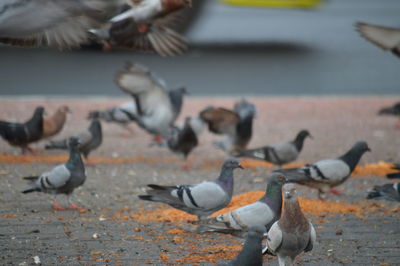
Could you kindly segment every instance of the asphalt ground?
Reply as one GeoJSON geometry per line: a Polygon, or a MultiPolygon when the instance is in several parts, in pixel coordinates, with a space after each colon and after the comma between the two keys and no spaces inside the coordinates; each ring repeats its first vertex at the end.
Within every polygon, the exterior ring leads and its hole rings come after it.
{"type": "MultiPolygon", "coordinates": [[[[222,263],[240,250],[241,240],[230,236],[213,233],[199,235],[186,231],[193,226],[184,218],[180,222],[163,218],[162,223],[151,219],[151,211],[165,213],[161,205],[138,201],[137,195],[143,193],[145,184],[151,183],[168,184],[194,183],[217,178],[220,164],[227,156],[212,146],[212,141],[219,138],[205,131],[201,139],[201,144],[192,154],[189,159],[193,167],[190,171],[182,170],[180,158],[166,149],[149,146],[151,137],[133,125],[135,133],[128,138],[121,127],[103,123],[104,144],[91,154],[92,162],[100,162],[93,166],[87,166],[87,182],[74,192],[73,200],[87,210],[81,213],[73,210],[55,211],[51,209],[52,196],[36,193],[26,195],[19,193],[28,186],[20,177],[42,173],[50,169],[63,160],[64,151],[46,151],[35,157],[19,157],[20,151],[0,140],[0,257],[2,265],[34,265],[34,256],[38,256],[43,265],[86,265],[199,264],[222,263]]],[[[293,138],[300,129],[308,129],[315,138],[306,142],[298,161],[304,163],[338,156],[346,151],[358,140],[366,140],[373,152],[363,155],[360,165],[370,165],[381,161],[392,162],[400,161],[400,131],[394,128],[397,118],[377,116],[377,111],[384,106],[390,105],[397,100],[391,97],[322,97],[318,98],[300,97],[248,97],[256,104],[258,111],[254,126],[254,134],[250,147],[285,141],[293,138]]],[[[365,201],[366,191],[374,185],[389,182],[382,175],[372,174],[355,175],[338,188],[344,195],[329,195],[327,201],[350,205],[364,206],[361,213],[343,213],[329,212],[316,215],[307,213],[317,230],[318,244],[312,252],[301,256],[297,261],[302,265],[400,265],[400,228],[398,203],[383,201],[365,201]]],[[[49,114],[60,104],[68,104],[74,112],[68,118],[66,127],[56,139],[74,134],[89,125],[85,117],[89,110],[110,107],[130,99],[78,98],[60,99],[24,99],[9,98],[0,100],[0,119],[23,121],[29,117],[37,105],[44,105],[49,114]]],[[[265,180],[272,170],[261,166],[256,168],[251,167],[235,172],[235,195],[246,192],[265,189],[265,180]]],[[[193,115],[209,104],[231,107],[235,99],[227,98],[206,97],[186,99],[180,121],[187,115],[193,115]]],[[[316,191],[298,186],[301,197],[312,199],[317,197],[316,191]]],[[[277,265],[277,261],[266,255],[264,265],[277,265]]],[[[42,141],[32,146],[41,149],[47,141],[42,141]]],[[[65,198],[60,195],[59,200],[64,204],[65,198]]]]}

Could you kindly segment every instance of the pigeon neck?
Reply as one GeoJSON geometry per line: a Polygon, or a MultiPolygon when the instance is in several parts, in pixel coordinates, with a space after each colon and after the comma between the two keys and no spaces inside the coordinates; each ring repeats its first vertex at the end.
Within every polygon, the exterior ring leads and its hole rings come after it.
{"type": "Polygon", "coordinates": [[[296,137],[294,141],[294,144],[296,148],[299,152],[302,150],[304,141],[306,137],[306,135],[302,134],[299,133],[296,137]]]}
{"type": "Polygon", "coordinates": [[[284,205],[284,210],[282,216],[283,217],[279,220],[279,224],[283,229],[284,227],[287,232],[293,232],[298,230],[302,231],[306,231],[308,228],[308,221],[305,217],[301,210],[300,206],[297,199],[296,198],[292,198],[292,199],[285,200],[284,205]]]}
{"type": "Polygon", "coordinates": [[[77,146],[74,146],[70,148],[70,152],[69,159],[66,165],[67,165],[67,168],[77,168],[81,167],[84,168],[84,166],[79,149],[77,146]]]}
{"type": "Polygon", "coordinates": [[[237,257],[233,265],[262,265],[262,256],[261,252],[262,248],[261,244],[261,240],[259,237],[255,236],[249,236],[251,237],[247,237],[242,250],[237,257]]]}
{"type": "Polygon", "coordinates": [[[102,131],[100,122],[98,120],[94,120],[96,121],[93,121],[89,128],[89,130],[92,134],[93,136],[97,136],[101,137],[102,135],[102,131]]]}
{"type": "Polygon", "coordinates": [[[237,126],[237,134],[239,138],[243,139],[247,139],[251,137],[252,135],[252,126],[253,118],[252,116],[248,116],[242,119],[241,120],[237,126]]]}
{"type": "Polygon", "coordinates": [[[349,167],[350,168],[350,172],[352,172],[355,168],[365,151],[364,150],[354,149],[350,149],[347,153],[340,157],[338,158],[341,160],[345,162],[349,167]]]}
{"type": "Polygon", "coordinates": [[[268,183],[265,195],[259,200],[262,201],[268,204],[268,205],[274,212],[278,214],[278,218],[280,216],[282,208],[282,185],[278,184],[276,181],[272,181],[268,183]]]}
{"type": "Polygon", "coordinates": [[[223,167],[220,174],[219,178],[217,179],[217,183],[221,186],[232,196],[234,183],[233,180],[233,173],[234,169],[230,168],[227,168],[223,167]]]}

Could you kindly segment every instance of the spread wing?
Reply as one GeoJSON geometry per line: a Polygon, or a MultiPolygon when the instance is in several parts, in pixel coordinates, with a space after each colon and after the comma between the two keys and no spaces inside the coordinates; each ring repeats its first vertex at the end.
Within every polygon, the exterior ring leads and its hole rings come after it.
{"type": "Polygon", "coordinates": [[[385,50],[391,50],[396,48],[400,48],[400,29],[363,23],[360,22],[356,24],[357,29],[364,38],[385,50]]]}
{"type": "Polygon", "coordinates": [[[207,123],[210,131],[216,134],[220,134],[235,135],[236,131],[236,127],[240,120],[239,115],[232,111],[224,108],[207,108],[200,113],[200,117],[207,123]]]}

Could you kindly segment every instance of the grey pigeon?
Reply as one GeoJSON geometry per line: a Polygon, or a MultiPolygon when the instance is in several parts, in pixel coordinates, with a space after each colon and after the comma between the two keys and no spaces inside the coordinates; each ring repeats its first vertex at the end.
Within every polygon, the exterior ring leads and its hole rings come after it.
{"type": "Polygon", "coordinates": [[[206,181],[197,184],[173,186],[165,186],[150,184],[148,186],[147,195],[139,195],[138,197],[143,200],[165,203],[175,208],[198,216],[198,220],[203,220],[213,213],[227,206],[231,200],[234,186],[233,173],[236,168],[243,168],[235,158],[227,158],[223,164],[220,175],[215,181],[206,181]]]}
{"type": "MultiPolygon", "coordinates": [[[[75,136],[79,141],[80,145],[79,146],[79,150],[85,158],[88,158],[89,153],[93,150],[97,149],[101,145],[102,141],[102,129],[100,121],[97,119],[93,119],[88,129],[82,132],[75,136]]],[[[54,141],[50,141],[45,147],[45,149],[68,149],[68,143],[69,139],[63,139],[65,140],[54,141]]]]}
{"type": "Polygon", "coordinates": [[[400,202],[400,182],[396,182],[398,183],[390,184],[385,184],[381,186],[375,186],[368,192],[367,199],[381,199],[381,198],[393,201],[397,201],[400,202]]]}
{"type": "MultiPolygon", "coordinates": [[[[86,178],[85,168],[78,148],[79,142],[78,138],[74,137],[71,137],[68,142],[70,155],[68,161],[64,164],[59,165],[55,167],[50,171],[37,176],[24,177],[24,179],[29,180],[32,187],[22,192],[25,194],[33,192],[42,192],[56,195],[59,194],[66,194],[71,208],[78,209],[81,209],[70,201],[70,196],[74,189],[80,186],[85,182],[86,178]]],[[[58,205],[58,204],[55,198],[53,208],[60,210],[65,208],[58,205]]]]}
{"type": "Polygon", "coordinates": [[[171,151],[180,154],[184,157],[185,162],[183,166],[187,169],[190,169],[190,166],[187,161],[188,156],[194,148],[198,146],[199,140],[199,135],[201,131],[201,128],[197,127],[196,123],[201,123],[201,121],[197,121],[196,118],[186,117],[184,124],[181,128],[173,125],[170,129],[170,132],[167,138],[167,145],[171,151]]]}
{"type": "Polygon", "coordinates": [[[164,82],[160,79],[159,79],[146,68],[140,65],[127,63],[124,70],[117,73],[116,78],[116,83],[120,88],[123,91],[131,95],[135,102],[137,110],[137,124],[151,134],[155,135],[155,141],[160,142],[168,133],[169,127],[173,125],[181,110],[183,102],[183,96],[186,92],[186,88],[181,88],[168,91],[164,82]]]}
{"type": "Polygon", "coordinates": [[[216,217],[209,218],[201,222],[198,229],[199,232],[214,231],[218,232],[229,233],[240,236],[249,228],[256,225],[263,225],[268,230],[274,222],[280,218],[282,206],[282,186],[287,182],[286,178],[282,174],[274,173],[269,179],[265,194],[257,201],[228,212],[222,214],[216,217]]]}
{"type": "Polygon", "coordinates": [[[11,145],[21,147],[23,154],[27,150],[33,153],[33,149],[31,149],[28,145],[33,142],[40,140],[43,136],[43,119],[44,107],[37,107],[34,112],[33,116],[29,120],[24,123],[16,123],[4,121],[0,121],[0,136],[5,140],[11,145]]]}
{"type": "Polygon", "coordinates": [[[207,123],[210,131],[216,134],[220,134],[225,136],[224,141],[216,142],[216,146],[229,153],[234,155],[236,151],[245,149],[250,141],[252,134],[252,124],[256,113],[256,109],[254,105],[243,99],[235,104],[233,111],[223,108],[208,107],[202,111],[201,111],[199,116],[207,123]]]}
{"type": "Polygon", "coordinates": [[[263,264],[262,247],[262,241],[263,237],[266,232],[266,228],[262,225],[257,226],[250,227],[247,233],[246,239],[242,250],[236,258],[226,265],[235,266],[260,266],[263,264]]]}
{"type": "Polygon", "coordinates": [[[88,31],[89,29],[99,27],[105,23],[116,14],[118,8],[125,0],[22,0],[2,0],[0,3],[0,42],[20,46],[48,46],[63,49],[78,47],[82,44],[88,43],[92,35],[88,31]]]}
{"type": "Polygon", "coordinates": [[[238,151],[237,157],[247,157],[257,159],[264,160],[280,167],[285,164],[295,161],[299,155],[303,147],[304,141],[307,136],[312,138],[308,130],[301,130],[297,135],[295,139],[288,142],[284,142],[262,147],[258,148],[238,151]]]}
{"type": "Polygon", "coordinates": [[[94,34],[99,41],[103,42],[103,49],[110,50],[115,48],[132,49],[136,51],[149,52],[155,51],[162,56],[172,56],[181,54],[187,50],[187,44],[185,38],[173,29],[183,23],[182,17],[176,11],[192,5],[190,0],[149,0],[143,0],[139,4],[127,3],[121,6],[117,16],[111,19],[111,23],[97,29],[91,29],[90,32],[94,34]]]}
{"type": "MultiPolygon", "coordinates": [[[[276,171],[286,175],[290,183],[296,183],[319,189],[319,197],[324,198],[326,192],[331,188],[339,185],[346,181],[353,171],[364,153],[370,150],[366,142],[364,141],[358,141],[348,152],[336,159],[327,159],[319,161],[313,164],[308,164],[302,167],[297,168],[283,169],[276,171]]],[[[331,190],[333,194],[335,190],[331,190]]]]}
{"type": "Polygon", "coordinates": [[[264,253],[268,252],[278,256],[279,266],[289,266],[294,265],[294,261],[296,257],[303,252],[307,252],[311,251],[316,243],[316,232],[313,226],[307,218],[303,214],[300,207],[294,190],[285,192],[284,207],[282,216],[278,221],[273,224],[268,232],[267,239],[267,248],[262,252],[264,253]]]}
{"type": "Polygon", "coordinates": [[[357,31],[367,40],[385,50],[391,51],[394,55],[400,56],[400,29],[364,23],[358,22],[356,26],[357,31]]]}
{"type": "Polygon", "coordinates": [[[137,114],[137,110],[135,102],[130,101],[109,109],[103,111],[99,110],[90,111],[87,118],[90,119],[99,119],[110,123],[114,123],[119,125],[128,131],[132,133],[132,130],[128,127],[129,123],[136,121],[137,114]]]}

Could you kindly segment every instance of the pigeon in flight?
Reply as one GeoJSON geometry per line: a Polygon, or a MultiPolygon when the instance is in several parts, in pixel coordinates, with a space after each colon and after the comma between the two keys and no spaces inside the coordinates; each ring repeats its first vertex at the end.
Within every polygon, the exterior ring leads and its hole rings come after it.
{"type": "Polygon", "coordinates": [[[294,190],[285,191],[284,206],[282,216],[278,221],[274,223],[268,232],[267,239],[267,248],[263,250],[263,254],[268,253],[278,256],[279,266],[283,266],[294,265],[294,261],[297,256],[303,252],[307,252],[311,251],[316,243],[316,232],[313,226],[310,222],[304,215],[299,204],[294,190]]]}
{"type": "Polygon", "coordinates": [[[181,17],[176,11],[191,6],[191,0],[143,0],[136,3],[131,2],[121,6],[119,14],[111,19],[109,24],[102,28],[89,30],[101,41],[103,41],[103,49],[108,50],[115,48],[132,49],[137,51],[150,52],[154,51],[163,56],[172,56],[181,54],[187,50],[187,44],[185,39],[172,28],[184,22],[181,17]]]}
{"type": "Polygon", "coordinates": [[[71,112],[68,106],[60,106],[52,116],[45,116],[43,119],[43,138],[48,138],[54,136],[59,133],[62,129],[66,121],[67,115],[67,113],[71,112]]]}
{"type": "MultiPolygon", "coordinates": [[[[82,132],[75,136],[79,141],[80,145],[79,146],[79,150],[83,155],[87,159],[90,152],[96,149],[101,145],[102,141],[102,129],[100,121],[97,119],[93,119],[88,129],[82,132]]],[[[45,147],[45,149],[68,149],[69,143],[67,142],[71,139],[63,139],[65,140],[54,141],[50,141],[45,147]]]]}
{"type": "Polygon", "coordinates": [[[209,218],[201,222],[198,228],[198,232],[214,231],[218,232],[227,233],[240,236],[251,227],[257,225],[262,225],[268,231],[272,224],[280,218],[282,206],[282,187],[288,180],[281,174],[275,173],[269,178],[265,194],[256,202],[243,206],[231,211],[222,214],[216,217],[209,218]]]}
{"type": "MultiPolygon", "coordinates": [[[[364,141],[358,141],[348,152],[336,159],[327,159],[319,161],[313,164],[309,164],[302,167],[277,170],[277,172],[284,174],[290,183],[296,183],[319,189],[319,196],[321,199],[325,197],[325,192],[331,188],[339,185],[346,181],[353,171],[364,153],[370,150],[366,142],[364,141]]],[[[332,193],[340,193],[333,190],[331,190],[332,193]]]]}
{"type": "MultiPolygon", "coordinates": [[[[68,198],[68,202],[71,208],[76,209],[82,209],[70,201],[70,196],[76,187],[82,186],[86,179],[85,167],[78,148],[79,142],[78,138],[74,137],[71,137],[68,142],[70,155],[68,161],[64,164],[59,165],[55,167],[50,171],[44,173],[39,176],[35,176],[23,177],[30,182],[31,188],[23,191],[22,193],[41,192],[47,193],[55,195],[60,194],[66,194],[68,198]]],[[[61,210],[66,209],[59,205],[55,198],[53,208],[56,210],[61,210]]]]}
{"type": "Polygon", "coordinates": [[[256,109],[254,105],[243,99],[235,104],[233,111],[223,108],[208,107],[202,111],[201,111],[199,116],[208,124],[209,131],[210,131],[216,134],[224,135],[225,139],[219,142],[215,142],[216,146],[229,153],[234,155],[236,151],[245,149],[252,136],[252,129],[253,119],[256,113],[256,109]]]}
{"type": "Polygon", "coordinates": [[[357,31],[367,40],[378,46],[384,50],[389,50],[395,55],[400,57],[400,29],[370,24],[359,22],[355,24],[357,31]]]}
{"type": "Polygon", "coordinates": [[[90,119],[99,119],[110,123],[114,123],[119,125],[132,134],[133,130],[129,127],[129,123],[136,121],[137,111],[136,106],[134,101],[130,101],[120,105],[103,111],[99,110],[90,111],[87,118],[90,119]]]}
{"type": "Polygon", "coordinates": [[[188,156],[194,148],[198,146],[199,140],[199,136],[201,132],[201,125],[198,127],[196,127],[195,123],[202,123],[201,119],[198,119],[190,117],[186,117],[184,124],[181,128],[176,126],[171,126],[169,134],[167,138],[167,145],[170,150],[176,153],[183,155],[185,162],[183,165],[183,169],[190,169],[191,167],[187,161],[188,156]]]}
{"type": "Polygon", "coordinates": [[[284,142],[258,148],[238,151],[237,157],[247,157],[257,159],[264,160],[280,167],[285,164],[295,161],[299,155],[303,147],[304,141],[306,137],[312,138],[308,130],[301,130],[297,135],[295,139],[288,142],[284,142]]]}
{"type": "Polygon", "coordinates": [[[227,264],[231,266],[262,266],[263,262],[262,249],[262,240],[266,231],[265,227],[261,225],[250,227],[247,233],[246,239],[242,250],[236,258],[227,264]]]}
{"type": "Polygon", "coordinates": [[[158,78],[145,67],[137,64],[128,63],[123,71],[118,72],[116,76],[116,83],[123,92],[130,94],[133,98],[136,105],[138,115],[136,120],[137,124],[151,134],[155,135],[156,142],[161,143],[163,139],[167,136],[170,126],[172,126],[179,115],[183,104],[183,97],[186,92],[186,88],[181,88],[168,91],[164,81],[158,78]]]}
{"type": "Polygon", "coordinates": [[[206,181],[197,184],[173,186],[164,186],[152,184],[148,185],[147,195],[139,195],[138,197],[143,200],[165,203],[175,208],[197,216],[200,221],[205,219],[210,215],[228,205],[231,200],[234,186],[233,173],[236,168],[243,168],[235,158],[229,158],[224,161],[221,170],[220,175],[215,181],[206,181]]]}
{"type": "Polygon", "coordinates": [[[23,155],[27,150],[34,154],[34,150],[28,146],[31,143],[35,142],[39,140],[43,137],[43,121],[44,107],[37,107],[34,112],[33,116],[29,120],[24,123],[16,123],[4,121],[0,121],[0,136],[11,145],[14,146],[21,147],[23,155]]]}

